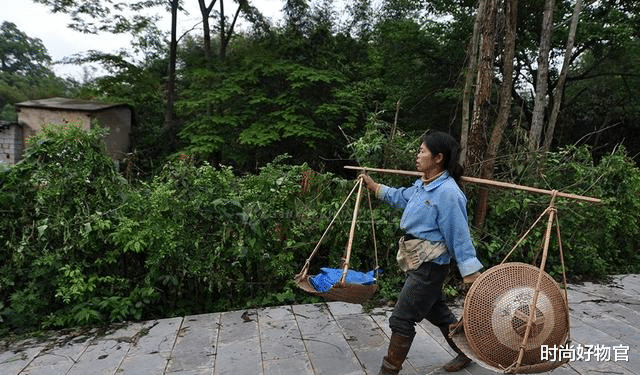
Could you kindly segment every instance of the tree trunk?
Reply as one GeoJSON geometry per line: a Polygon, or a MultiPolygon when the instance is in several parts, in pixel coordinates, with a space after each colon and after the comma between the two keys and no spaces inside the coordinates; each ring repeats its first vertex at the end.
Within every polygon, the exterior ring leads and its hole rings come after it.
{"type": "Polygon", "coordinates": [[[177,17],[179,2],[179,0],[171,0],[171,31],[170,54],[166,86],[167,105],[165,111],[163,130],[167,137],[167,152],[174,146],[176,133],[175,135],[173,112],[174,113],[176,68],[177,40],[177,17]]]}
{"type": "MultiPolygon", "coordinates": [[[[220,56],[223,61],[226,57],[226,53],[228,45],[233,34],[234,28],[241,10],[244,4],[244,0],[240,0],[238,7],[234,15],[232,22],[227,31],[223,34],[222,43],[220,47],[220,56]]],[[[222,2],[224,0],[221,0],[221,4],[222,2]]]]}
{"type": "Polygon", "coordinates": [[[480,44],[477,83],[474,101],[473,117],[469,133],[469,138],[466,162],[466,168],[469,172],[468,174],[477,176],[487,147],[487,129],[489,128],[491,103],[490,104],[493,78],[493,67],[495,35],[496,4],[497,0],[487,0],[480,25],[480,44]]]}
{"type": "Polygon", "coordinates": [[[582,0],[576,0],[565,51],[563,63],[554,94],[553,106],[545,134],[543,146],[543,151],[549,151],[553,136],[562,100],[564,88],[571,60],[572,53],[574,45],[576,32],[582,5],[582,0]]]}
{"type": "Polygon", "coordinates": [[[545,115],[545,111],[547,99],[548,73],[549,62],[550,44],[553,22],[553,16],[555,0],[545,0],[545,4],[543,18],[541,34],[540,49],[537,62],[538,68],[536,83],[536,91],[534,104],[534,108],[529,135],[529,150],[532,152],[536,151],[539,147],[545,115]]]}
{"type": "Polygon", "coordinates": [[[220,43],[219,56],[221,60],[224,60],[226,53],[226,52],[223,48],[223,47],[225,40],[225,21],[224,4],[224,0],[220,0],[220,43]]]}
{"type": "MultiPolygon", "coordinates": [[[[517,0],[505,0],[505,8],[506,24],[504,41],[503,68],[503,80],[500,92],[500,101],[499,110],[495,124],[493,128],[490,141],[481,170],[481,178],[489,180],[493,179],[493,173],[500,143],[502,139],[504,131],[508,125],[512,101],[513,77],[514,66],[513,62],[515,54],[517,18],[517,0]]],[[[489,191],[487,188],[480,188],[478,196],[478,201],[475,212],[474,225],[478,228],[483,228],[488,209],[489,191]]]]}
{"type": "Polygon", "coordinates": [[[203,29],[203,49],[205,61],[209,62],[211,59],[211,31],[209,21],[209,17],[213,8],[215,4],[216,0],[212,0],[208,6],[205,6],[205,0],[198,0],[200,10],[202,19],[203,29]]]}
{"type": "Polygon", "coordinates": [[[467,55],[467,67],[465,77],[465,82],[462,101],[462,117],[460,143],[461,147],[461,152],[459,162],[462,165],[466,165],[468,145],[468,136],[470,125],[470,118],[471,92],[476,74],[478,45],[480,24],[484,13],[484,9],[486,5],[486,0],[479,0],[478,9],[474,25],[472,37],[469,43],[467,55]]]}

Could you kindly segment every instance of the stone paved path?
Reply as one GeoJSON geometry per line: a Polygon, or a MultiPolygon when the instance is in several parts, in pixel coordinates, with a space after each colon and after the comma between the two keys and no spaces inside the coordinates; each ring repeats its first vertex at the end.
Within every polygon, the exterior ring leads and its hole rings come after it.
{"type": "MultiPolygon", "coordinates": [[[[296,305],[172,318],[136,323],[116,325],[107,330],[91,329],[60,333],[41,341],[32,339],[6,345],[0,339],[0,375],[121,375],[216,375],[220,374],[245,375],[303,375],[307,374],[348,375],[376,374],[386,350],[390,333],[387,322],[391,309],[379,308],[365,314],[359,305],[332,302],[312,305],[296,305]]],[[[596,345],[611,350],[610,360],[573,361],[555,370],[553,374],[640,374],[640,275],[621,275],[613,278],[613,282],[607,285],[592,284],[572,285],[569,292],[571,315],[571,337],[575,346],[596,345]]],[[[453,355],[436,328],[422,323],[401,374],[445,374],[441,367],[453,355]]],[[[474,363],[460,374],[494,374],[489,369],[474,363]]]]}

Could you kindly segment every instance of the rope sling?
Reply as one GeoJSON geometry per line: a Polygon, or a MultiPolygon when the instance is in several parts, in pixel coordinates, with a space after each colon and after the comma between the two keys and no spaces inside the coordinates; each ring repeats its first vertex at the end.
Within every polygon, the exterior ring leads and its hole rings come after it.
{"type": "Polygon", "coordinates": [[[368,300],[374,295],[378,288],[375,279],[379,274],[379,269],[377,249],[375,235],[375,225],[373,219],[373,213],[370,195],[367,190],[368,203],[371,214],[371,223],[374,248],[375,264],[375,268],[372,272],[374,282],[366,284],[351,282],[348,277],[353,275],[353,271],[350,268],[350,261],[357,219],[362,193],[363,182],[361,178],[358,178],[354,186],[334,216],[299,273],[294,278],[296,285],[301,289],[308,293],[322,297],[328,300],[358,304],[362,304],[368,300]],[[323,240],[324,239],[340,213],[357,188],[356,200],[348,239],[342,259],[341,270],[341,276],[339,280],[325,290],[319,292],[312,284],[308,274],[311,261],[317,253],[323,240]]]}

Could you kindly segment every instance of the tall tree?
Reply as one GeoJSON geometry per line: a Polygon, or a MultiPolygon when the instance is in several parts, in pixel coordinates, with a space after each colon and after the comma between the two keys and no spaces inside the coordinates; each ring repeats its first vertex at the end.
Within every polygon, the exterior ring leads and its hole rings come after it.
{"type": "Polygon", "coordinates": [[[203,43],[204,57],[206,61],[210,61],[211,57],[211,26],[210,28],[209,18],[216,2],[216,0],[211,0],[208,5],[204,0],[198,0],[199,7],[202,19],[203,33],[203,43]]]}
{"type": "Polygon", "coordinates": [[[71,87],[71,83],[56,77],[51,68],[51,58],[40,39],[32,38],[17,28],[15,24],[5,21],[0,26],[0,119],[10,121],[16,121],[15,103],[30,99],[37,99],[50,96],[61,96],[65,94],[67,89],[71,87]]]}
{"type": "Polygon", "coordinates": [[[471,92],[475,81],[474,78],[477,73],[477,58],[480,36],[480,25],[487,1],[485,0],[480,0],[478,4],[477,16],[475,18],[472,36],[467,48],[467,61],[465,73],[465,80],[462,97],[461,132],[460,140],[461,150],[460,161],[461,165],[467,165],[467,156],[470,121],[472,109],[471,104],[471,92]]]}
{"type": "Polygon", "coordinates": [[[40,39],[29,37],[23,32],[13,23],[5,21],[0,26],[0,71],[11,74],[34,75],[51,74],[49,67],[52,61],[45,47],[40,39]]]}
{"type": "Polygon", "coordinates": [[[578,22],[582,6],[582,0],[576,0],[572,17],[569,33],[565,50],[563,63],[560,74],[555,89],[553,97],[553,104],[550,116],[544,136],[543,151],[549,151],[555,129],[564,91],[564,88],[572,56],[578,22]]]}
{"type": "Polygon", "coordinates": [[[175,144],[176,130],[175,132],[176,123],[174,120],[174,108],[176,93],[175,87],[176,81],[177,45],[177,16],[180,0],[170,0],[171,18],[171,35],[169,53],[169,60],[166,84],[166,102],[163,130],[167,137],[167,141],[165,145],[167,151],[172,150],[175,144]]]}
{"type": "Polygon", "coordinates": [[[497,0],[485,0],[486,4],[482,7],[483,13],[478,15],[481,19],[479,26],[480,44],[478,56],[478,67],[472,119],[469,131],[469,137],[466,163],[465,167],[474,175],[479,175],[479,170],[482,163],[487,146],[487,135],[490,128],[491,95],[492,93],[494,57],[495,46],[496,28],[497,0]]]}
{"type": "MultiPolygon", "coordinates": [[[[508,124],[511,110],[513,83],[514,61],[516,42],[517,10],[518,0],[504,0],[505,30],[503,43],[504,49],[502,56],[502,80],[499,98],[499,106],[497,115],[487,150],[481,167],[480,176],[485,179],[493,179],[494,169],[499,148],[505,130],[508,124]]],[[[488,209],[489,193],[489,189],[480,189],[478,194],[477,203],[474,216],[474,225],[478,228],[483,228],[488,209]]]]}
{"type": "Polygon", "coordinates": [[[555,0],[545,0],[541,32],[540,48],[537,60],[537,72],[536,87],[533,113],[529,135],[529,151],[535,151],[539,148],[545,117],[548,98],[548,89],[549,60],[551,45],[551,37],[553,25],[553,16],[555,4],[555,0]]]}
{"type": "Polygon", "coordinates": [[[224,0],[220,0],[220,31],[219,29],[220,37],[220,46],[219,55],[221,60],[224,61],[227,53],[227,48],[233,34],[236,23],[241,11],[249,7],[248,0],[238,0],[238,6],[234,14],[231,24],[227,27],[225,23],[226,21],[224,10],[224,0]]]}

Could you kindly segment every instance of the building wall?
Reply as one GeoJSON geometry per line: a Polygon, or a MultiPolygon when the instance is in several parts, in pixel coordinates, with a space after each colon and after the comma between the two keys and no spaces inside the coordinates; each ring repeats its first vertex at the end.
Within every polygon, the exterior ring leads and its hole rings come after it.
{"type": "Polygon", "coordinates": [[[0,163],[16,164],[22,154],[23,149],[22,136],[22,127],[16,124],[0,125],[0,163]]]}
{"type": "Polygon", "coordinates": [[[109,128],[109,132],[104,138],[108,153],[115,160],[122,160],[125,154],[129,152],[130,141],[131,121],[132,117],[131,110],[127,107],[116,107],[101,111],[95,114],[95,120],[100,124],[109,128]]]}
{"type": "Polygon", "coordinates": [[[90,113],[75,111],[69,111],[53,109],[31,108],[20,108],[18,112],[18,121],[23,127],[23,137],[25,141],[30,137],[42,130],[42,124],[59,124],[76,123],[81,125],[83,129],[90,129],[91,119],[90,113]]]}
{"type": "Polygon", "coordinates": [[[131,122],[132,116],[131,111],[128,107],[120,106],[91,112],[74,110],[75,111],[46,108],[36,108],[24,107],[19,109],[18,116],[18,121],[24,127],[23,136],[23,143],[28,142],[28,138],[41,131],[43,124],[63,124],[72,123],[79,124],[82,128],[87,130],[91,128],[93,121],[109,128],[109,132],[104,138],[108,153],[115,160],[121,160],[129,150],[129,138],[131,127],[131,122]]]}

